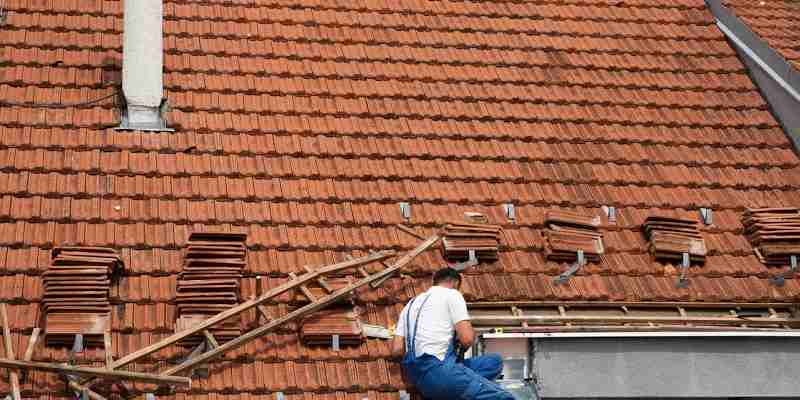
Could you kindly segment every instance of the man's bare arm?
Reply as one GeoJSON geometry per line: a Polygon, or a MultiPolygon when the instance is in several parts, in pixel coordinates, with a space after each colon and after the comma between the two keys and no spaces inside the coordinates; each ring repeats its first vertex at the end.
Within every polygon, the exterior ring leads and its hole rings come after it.
{"type": "Polygon", "coordinates": [[[395,335],[392,342],[391,351],[392,356],[396,358],[402,358],[405,353],[405,339],[403,336],[395,335]]]}
{"type": "Polygon", "coordinates": [[[459,322],[455,324],[455,329],[457,337],[461,345],[465,348],[471,347],[474,341],[475,337],[475,333],[470,321],[468,320],[464,320],[459,322]]]}

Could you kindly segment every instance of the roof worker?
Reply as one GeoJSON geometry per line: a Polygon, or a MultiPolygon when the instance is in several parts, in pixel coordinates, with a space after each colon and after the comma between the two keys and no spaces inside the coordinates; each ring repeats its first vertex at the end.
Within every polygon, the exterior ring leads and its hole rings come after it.
{"type": "Polygon", "coordinates": [[[432,287],[409,302],[401,312],[392,345],[392,352],[395,357],[402,357],[402,366],[407,380],[428,400],[462,399],[467,400],[514,400],[513,396],[493,381],[501,374],[503,366],[499,355],[491,354],[470,358],[462,361],[463,351],[473,345],[475,333],[470,323],[466,303],[460,291],[461,279],[459,272],[451,268],[443,268],[434,274],[432,287]]]}

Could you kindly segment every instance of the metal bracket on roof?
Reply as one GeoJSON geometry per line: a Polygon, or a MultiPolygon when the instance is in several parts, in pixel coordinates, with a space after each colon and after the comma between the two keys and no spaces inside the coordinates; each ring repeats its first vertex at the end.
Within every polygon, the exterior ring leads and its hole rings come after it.
{"type": "Polygon", "coordinates": [[[790,258],[790,269],[786,273],[782,273],[770,278],[770,282],[774,285],[778,287],[784,286],[785,282],[785,277],[794,275],[797,270],[798,264],[798,260],[796,255],[792,255],[790,258]]]}
{"type": "Polygon", "coordinates": [[[680,275],[677,283],[676,284],[676,288],[688,288],[688,280],[686,276],[690,265],[690,256],[688,252],[682,254],[681,274],[680,275]]]}
{"type": "Polygon", "coordinates": [[[72,349],[71,351],[74,353],[82,353],[84,350],[84,346],[83,335],[81,334],[76,334],[75,337],[72,349]]]}
{"type": "Polygon", "coordinates": [[[513,221],[515,221],[516,217],[515,212],[515,207],[513,203],[504,203],[502,206],[505,214],[508,220],[513,221]]]}
{"type": "Polygon", "coordinates": [[[713,210],[710,208],[700,208],[700,214],[704,224],[707,225],[712,225],[713,223],[713,210]]]}
{"type": "Polygon", "coordinates": [[[476,256],[476,250],[468,250],[468,260],[464,262],[456,263],[452,264],[450,267],[458,271],[462,271],[466,268],[478,265],[479,262],[476,256]]]}
{"type": "Polygon", "coordinates": [[[602,209],[606,215],[609,223],[616,223],[616,210],[615,206],[609,206],[603,205],[602,209]]]}
{"type": "Polygon", "coordinates": [[[332,336],[332,351],[337,352],[341,351],[340,350],[340,336],[337,334],[333,335],[332,336]]]}
{"type": "Polygon", "coordinates": [[[411,207],[410,203],[406,202],[401,202],[399,204],[402,217],[406,220],[410,220],[411,216],[411,207]]]}
{"type": "Polygon", "coordinates": [[[586,264],[585,256],[583,250],[578,250],[577,255],[577,260],[565,271],[553,280],[553,284],[559,285],[564,283],[580,269],[580,268],[586,264]]]}

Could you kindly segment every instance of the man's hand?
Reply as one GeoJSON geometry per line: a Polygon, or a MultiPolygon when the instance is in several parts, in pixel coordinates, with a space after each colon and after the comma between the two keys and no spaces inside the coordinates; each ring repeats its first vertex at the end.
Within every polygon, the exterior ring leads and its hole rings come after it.
{"type": "Polygon", "coordinates": [[[395,335],[392,340],[391,351],[391,355],[393,360],[398,360],[402,359],[405,354],[405,339],[403,336],[395,335]]]}
{"type": "Polygon", "coordinates": [[[474,341],[475,337],[475,333],[470,321],[468,320],[464,320],[456,323],[455,328],[456,333],[459,343],[465,348],[470,348],[474,341]]]}

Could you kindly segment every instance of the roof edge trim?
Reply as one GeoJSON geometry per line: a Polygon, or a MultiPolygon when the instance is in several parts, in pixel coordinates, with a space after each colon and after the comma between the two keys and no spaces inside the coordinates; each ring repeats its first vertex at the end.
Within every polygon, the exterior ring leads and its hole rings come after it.
{"type": "Polygon", "coordinates": [[[483,333],[481,338],[488,339],[508,339],[531,338],[624,338],[628,337],[641,338],[678,337],[784,337],[792,338],[793,337],[800,337],[800,330],[787,330],[765,331],[661,331],[639,332],[624,331],[618,332],[527,332],[505,333],[483,333]]]}
{"type": "Polygon", "coordinates": [[[800,72],[796,69],[782,56],[756,34],[730,10],[722,4],[720,0],[704,0],[715,19],[716,25],[729,41],[748,71],[751,78],[769,105],[770,110],[794,145],[796,152],[800,153],[800,116],[797,112],[800,107],[800,72]]]}
{"type": "Polygon", "coordinates": [[[721,0],[705,0],[713,15],[719,28],[730,39],[762,68],[777,82],[798,101],[800,101],[800,74],[778,53],[754,33],[751,29],[726,7],[722,5],[721,0]]]}

